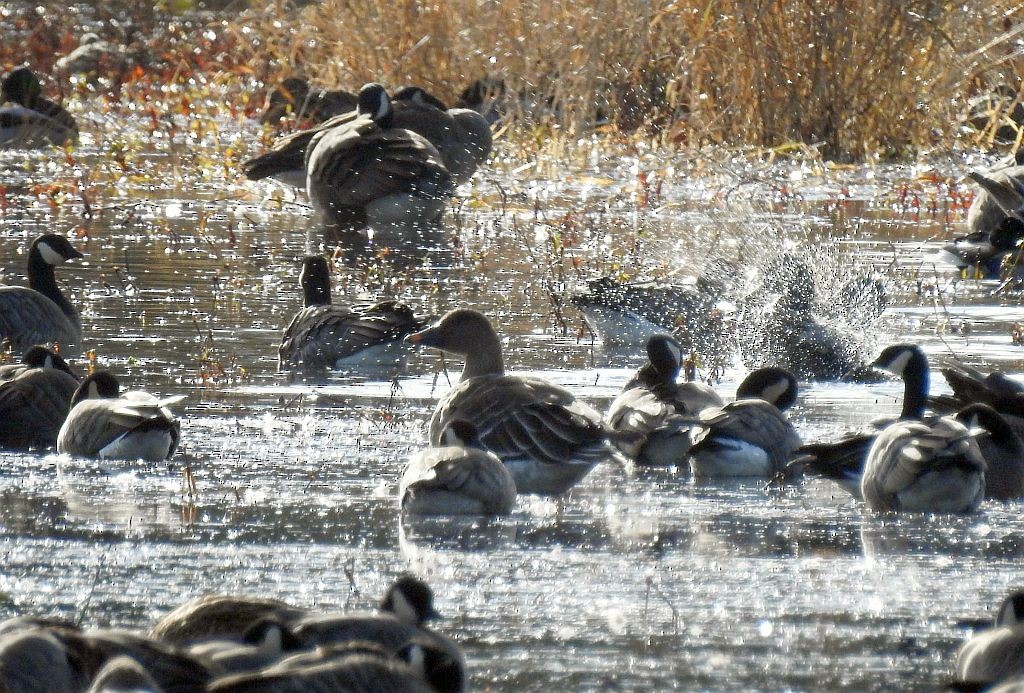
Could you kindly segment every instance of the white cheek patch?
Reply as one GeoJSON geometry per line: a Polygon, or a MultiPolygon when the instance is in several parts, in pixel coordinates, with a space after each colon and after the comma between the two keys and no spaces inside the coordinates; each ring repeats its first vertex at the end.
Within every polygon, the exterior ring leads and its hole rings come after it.
{"type": "Polygon", "coordinates": [[[88,390],[88,399],[100,399],[101,397],[98,387],[96,382],[90,382],[88,390]]]}
{"type": "Polygon", "coordinates": [[[462,446],[464,443],[453,428],[450,426],[444,430],[444,443],[448,446],[462,446]]]}
{"type": "Polygon", "coordinates": [[[889,371],[896,375],[902,375],[906,368],[912,356],[911,351],[904,351],[887,366],[885,366],[889,371]]]}
{"type": "Polygon", "coordinates": [[[415,625],[419,623],[419,617],[417,612],[409,602],[405,596],[400,590],[396,590],[392,597],[392,608],[393,612],[398,619],[404,622],[415,625]]]}
{"type": "Polygon", "coordinates": [[[37,247],[43,260],[49,265],[54,266],[64,263],[66,259],[63,255],[54,250],[47,242],[42,242],[37,245],[37,247]]]}
{"type": "Polygon", "coordinates": [[[767,387],[763,390],[763,399],[773,403],[778,401],[789,389],[789,383],[787,380],[783,379],[774,384],[767,387]]]}
{"type": "Polygon", "coordinates": [[[373,117],[376,120],[385,117],[391,109],[390,100],[387,94],[382,91],[380,95],[378,106],[373,117]]]}

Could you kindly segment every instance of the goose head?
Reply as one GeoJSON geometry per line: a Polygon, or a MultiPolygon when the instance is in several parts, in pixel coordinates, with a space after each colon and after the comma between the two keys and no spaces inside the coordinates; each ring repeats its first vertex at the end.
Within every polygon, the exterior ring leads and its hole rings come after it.
{"type": "Polygon", "coordinates": [[[429,684],[431,688],[439,693],[458,693],[465,690],[466,685],[464,669],[461,662],[448,651],[425,639],[417,638],[403,645],[396,654],[397,658],[407,664],[414,673],[429,684]]]}
{"type": "Polygon", "coordinates": [[[357,108],[359,115],[367,115],[382,127],[389,127],[393,113],[391,101],[383,85],[379,83],[367,83],[360,90],[358,95],[357,108]]]}
{"type": "Polygon", "coordinates": [[[56,234],[44,234],[36,239],[31,246],[29,257],[29,262],[31,266],[36,259],[51,267],[57,266],[69,260],[82,258],[85,256],[72,246],[66,237],[56,234]]]}
{"type": "Polygon", "coordinates": [[[786,369],[775,367],[766,367],[751,371],[737,388],[736,399],[761,399],[770,403],[780,410],[786,410],[795,403],[798,389],[798,383],[794,374],[786,369]]]}
{"type": "Polygon", "coordinates": [[[419,626],[429,620],[442,618],[440,614],[434,609],[433,602],[434,595],[430,587],[422,580],[410,574],[403,574],[396,579],[388,589],[380,605],[381,610],[390,613],[400,620],[414,626],[419,626]]]}
{"type": "Polygon", "coordinates": [[[326,259],[320,256],[309,256],[304,259],[302,269],[300,273],[300,284],[303,290],[305,306],[320,305],[327,305],[331,303],[331,291],[329,269],[326,259]]]}
{"type": "Polygon", "coordinates": [[[81,401],[88,399],[110,399],[117,398],[120,393],[119,383],[113,374],[108,371],[97,371],[81,382],[72,399],[71,404],[72,408],[81,401]]]}
{"type": "Polygon", "coordinates": [[[895,344],[885,348],[871,365],[889,372],[903,379],[905,384],[904,400],[901,418],[920,418],[924,412],[929,386],[929,367],[927,357],[919,346],[912,344],[895,344]]]}
{"type": "Polygon", "coordinates": [[[476,426],[472,423],[463,419],[454,419],[448,423],[441,435],[441,439],[446,446],[461,447],[479,447],[479,435],[476,426]]]}
{"type": "Polygon", "coordinates": [[[0,104],[9,101],[28,107],[42,94],[42,88],[40,82],[31,69],[23,66],[10,72],[0,84],[0,104]]]}
{"type": "Polygon", "coordinates": [[[495,374],[501,375],[504,371],[499,338],[492,325],[482,313],[473,309],[461,308],[448,312],[435,325],[405,337],[408,342],[436,348],[465,358],[465,365],[462,375],[463,380],[480,375],[495,374]]]}
{"type": "Polygon", "coordinates": [[[1010,251],[1017,247],[1024,237],[1024,223],[1018,218],[1013,216],[1009,216],[1002,219],[990,235],[990,241],[994,249],[1000,251],[1010,251]]]}
{"type": "Polygon", "coordinates": [[[34,368],[52,368],[64,371],[70,375],[75,376],[66,361],[56,353],[45,347],[37,345],[27,350],[23,355],[21,361],[23,364],[34,368]]]}

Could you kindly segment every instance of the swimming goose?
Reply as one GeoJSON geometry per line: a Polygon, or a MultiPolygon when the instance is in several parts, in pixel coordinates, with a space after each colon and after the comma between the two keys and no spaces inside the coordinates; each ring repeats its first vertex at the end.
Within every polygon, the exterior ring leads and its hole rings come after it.
{"type": "Polygon", "coordinates": [[[304,296],[304,307],[295,315],[285,331],[279,349],[279,370],[296,369],[311,371],[343,367],[357,363],[378,364],[393,360],[408,347],[402,340],[405,336],[422,328],[423,324],[408,306],[395,300],[384,300],[367,307],[345,307],[332,304],[330,279],[327,261],[323,257],[309,256],[304,259],[300,280],[304,296]]]}
{"type": "Polygon", "coordinates": [[[651,336],[647,345],[648,360],[612,402],[605,418],[608,425],[615,431],[634,431],[641,434],[636,441],[621,441],[616,443],[626,456],[636,460],[637,464],[652,466],[672,466],[684,463],[691,444],[690,435],[691,419],[704,409],[723,406],[723,400],[706,384],[691,381],[676,383],[682,364],[682,347],[673,337],[663,334],[651,336]],[[688,415],[690,419],[683,420],[680,415],[688,415]]]}
{"type": "Polygon", "coordinates": [[[980,632],[959,649],[955,666],[957,683],[976,685],[979,690],[1013,677],[1024,675],[1024,591],[1017,591],[1008,595],[1004,600],[995,618],[993,628],[980,632]]]}
{"type": "Polygon", "coordinates": [[[307,611],[290,605],[279,600],[254,597],[225,595],[206,595],[185,603],[163,616],[148,633],[150,637],[173,645],[188,645],[203,641],[231,639],[240,641],[248,630],[261,621],[289,624],[306,615],[307,611]]]}
{"type": "Polygon", "coordinates": [[[54,268],[69,260],[84,257],[62,235],[44,234],[33,241],[28,254],[27,273],[29,287],[13,286],[0,287],[0,340],[8,340],[15,351],[24,351],[37,344],[58,343],[63,353],[76,355],[81,337],[81,328],[77,312],[60,290],[55,279],[54,268]]]}
{"type": "Polygon", "coordinates": [[[499,337],[487,318],[476,310],[462,308],[451,311],[432,327],[411,335],[406,339],[415,344],[433,347],[464,358],[465,364],[459,383],[438,403],[430,422],[429,437],[432,445],[441,446],[443,432],[453,420],[464,419],[475,426],[486,449],[496,454],[509,469],[520,494],[560,495],[577,483],[597,464],[615,456],[608,439],[616,433],[604,426],[597,412],[563,388],[539,378],[505,374],[499,337]]]}
{"type": "Polygon", "coordinates": [[[260,672],[247,675],[226,677],[216,680],[210,687],[210,693],[330,693],[343,691],[347,693],[375,693],[387,691],[401,691],[407,693],[460,693],[466,688],[462,662],[453,659],[447,651],[428,642],[413,641],[394,651],[371,642],[357,642],[317,649],[314,653],[298,655],[260,672]]]}
{"type": "Polygon", "coordinates": [[[727,359],[732,356],[734,326],[727,318],[728,303],[739,283],[739,266],[727,260],[717,259],[708,262],[693,284],[646,281],[623,282],[613,277],[603,277],[588,281],[585,290],[575,292],[570,301],[581,311],[588,326],[601,341],[607,344],[643,345],[654,334],[672,333],[686,352],[696,352],[709,361],[715,358],[727,359]]]}
{"type": "Polygon", "coordinates": [[[290,76],[269,92],[263,112],[260,117],[260,122],[266,124],[275,124],[281,119],[289,115],[298,120],[308,118],[320,122],[354,110],[357,106],[358,96],[346,90],[331,90],[315,89],[304,79],[290,76]]]}
{"type": "Polygon", "coordinates": [[[984,498],[986,464],[976,439],[981,418],[973,411],[965,410],[954,417],[949,416],[915,420],[898,420],[882,430],[873,441],[866,457],[861,483],[861,495],[871,510],[884,511],[967,513],[976,511],[984,498]]]}
{"type": "Polygon", "coordinates": [[[25,353],[20,364],[0,367],[0,447],[19,448],[34,446],[46,447],[55,445],[60,428],[70,411],[71,401],[78,387],[78,381],[62,358],[44,347],[35,346],[25,353]]]}
{"type": "Polygon", "coordinates": [[[967,215],[967,223],[971,232],[992,233],[1007,216],[1015,216],[1024,220],[1024,165],[1015,165],[985,172],[972,172],[967,175],[978,185],[979,189],[972,202],[967,215]]]}
{"type": "Polygon", "coordinates": [[[37,76],[28,67],[20,67],[9,73],[0,85],[0,104],[10,102],[15,105],[0,107],[0,149],[32,149],[55,145],[59,146],[78,140],[78,128],[72,116],[61,106],[41,96],[42,88],[37,76]]]}
{"type": "Polygon", "coordinates": [[[436,148],[422,136],[410,130],[393,127],[393,106],[382,85],[373,83],[360,89],[358,117],[348,123],[317,133],[309,143],[306,156],[306,187],[316,218],[323,223],[327,240],[356,245],[368,238],[368,229],[403,239],[436,231],[447,200],[453,191],[452,178],[436,148]]]}
{"type": "Polygon", "coordinates": [[[693,441],[689,453],[691,470],[695,478],[732,477],[750,477],[771,478],[783,471],[787,463],[801,443],[799,436],[783,412],[796,402],[797,380],[792,373],[784,369],[771,367],[754,370],[737,387],[736,400],[722,406],[705,409],[699,415],[691,435],[693,441]]]}
{"type": "Polygon", "coordinates": [[[476,428],[468,421],[452,420],[442,434],[442,446],[429,448],[418,453],[411,458],[402,476],[399,486],[399,504],[403,513],[413,515],[502,515],[511,512],[515,502],[517,491],[512,475],[495,454],[481,448],[476,428]]]}
{"type": "Polygon", "coordinates": [[[78,456],[105,459],[142,459],[148,461],[162,461],[170,458],[176,449],[180,433],[180,424],[167,407],[184,399],[183,395],[160,399],[146,392],[132,391],[121,393],[119,383],[113,375],[106,371],[98,371],[86,378],[78,388],[71,402],[71,410],[60,430],[57,440],[57,452],[78,456]]]}
{"type": "MultiPolygon", "coordinates": [[[[829,478],[856,497],[860,497],[863,472],[868,452],[879,432],[892,423],[894,419],[883,419],[872,423],[867,429],[848,433],[839,440],[802,445],[797,451],[799,467],[805,472],[829,478]]],[[[912,344],[894,344],[882,350],[870,366],[888,371],[904,380],[904,393],[901,412],[897,420],[906,421],[920,420],[924,415],[928,397],[930,371],[927,357],[919,346],[912,344]]]]}
{"type": "MultiPolygon", "coordinates": [[[[413,131],[426,139],[437,149],[456,186],[466,182],[486,159],[492,149],[492,134],[486,120],[475,111],[459,108],[447,110],[443,103],[419,87],[404,87],[395,92],[392,102],[391,127],[413,131]]],[[[267,152],[242,163],[242,171],[251,181],[271,177],[295,187],[304,187],[306,183],[306,156],[312,140],[319,134],[350,123],[358,117],[359,112],[354,110],[335,116],[312,128],[291,133],[277,140],[267,152]]]]}

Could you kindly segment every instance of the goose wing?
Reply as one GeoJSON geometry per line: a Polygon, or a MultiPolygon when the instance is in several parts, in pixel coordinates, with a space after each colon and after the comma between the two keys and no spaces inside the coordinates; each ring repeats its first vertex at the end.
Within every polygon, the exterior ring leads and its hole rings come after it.
{"type": "Polygon", "coordinates": [[[575,463],[591,465],[608,457],[607,433],[596,411],[578,400],[565,389],[537,378],[504,375],[500,376],[480,376],[461,382],[440,404],[431,421],[430,436],[432,444],[439,445],[442,432],[449,422],[455,419],[468,420],[476,426],[484,447],[503,459],[526,456],[544,463],[554,464],[575,463]]]}
{"type": "Polygon", "coordinates": [[[403,475],[400,485],[399,497],[403,499],[408,491],[429,490],[448,491],[480,502],[486,506],[506,506],[514,502],[516,493],[514,480],[508,470],[494,454],[479,449],[456,447],[442,447],[422,451],[411,460],[403,475]]]}
{"type": "Polygon", "coordinates": [[[179,435],[180,425],[167,406],[181,400],[179,397],[160,400],[147,393],[126,393],[119,399],[85,399],[72,408],[58,435],[57,446],[59,452],[78,456],[93,457],[98,455],[102,449],[123,435],[143,426],[159,425],[170,430],[175,444],[179,435]]]}
{"type": "Polygon", "coordinates": [[[298,313],[287,328],[279,350],[280,363],[291,362],[302,363],[308,366],[330,367],[339,359],[347,357],[369,347],[399,339],[420,328],[421,324],[407,307],[392,300],[380,302],[361,310],[332,305],[307,307],[298,313]]]}
{"type": "Polygon", "coordinates": [[[277,139],[268,151],[261,155],[243,162],[241,166],[243,173],[251,180],[258,180],[285,172],[304,169],[307,151],[310,143],[317,134],[350,123],[357,118],[358,114],[355,109],[335,116],[312,128],[297,131],[277,139]]]}
{"type": "Polygon", "coordinates": [[[50,368],[33,368],[26,370],[10,381],[0,385],[0,445],[24,446],[29,445],[52,445],[56,443],[59,431],[70,410],[70,403],[77,387],[75,379],[64,371],[50,368]]]}
{"type": "Polygon", "coordinates": [[[761,448],[768,454],[776,471],[781,471],[800,445],[801,441],[793,426],[779,409],[766,401],[757,399],[740,399],[718,408],[707,409],[700,413],[696,431],[693,437],[694,448],[710,438],[725,437],[743,441],[761,448]]]}
{"type": "Polygon", "coordinates": [[[80,328],[68,318],[58,305],[41,293],[26,287],[0,287],[0,339],[9,339],[16,351],[22,351],[36,344],[59,343],[65,347],[72,347],[79,343],[81,335],[80,328]]]}

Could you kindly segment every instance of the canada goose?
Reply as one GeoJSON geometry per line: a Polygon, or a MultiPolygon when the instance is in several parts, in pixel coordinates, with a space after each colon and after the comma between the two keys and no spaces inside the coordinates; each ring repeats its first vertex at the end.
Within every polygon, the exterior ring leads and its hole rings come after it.
{"type": "Polygon", "coordinates": [[[81,36],[79,45],[68,54],[58,59],[54,64],[54,72],[65,75],[85,74],[94,76],[104,68],[115,73],[124,69],[127,62],[126,50],[122,47],[108,42],[95,33],[87,32],[81,36]]]}
{"type": "Polygon", "coordinates": [[[787,463],[801,442],[799,436],[783,412],[795,403],[797,394],[797,380],[791,372],[780,368],[763,368],[751,372],[738,386],[735,401],[722,406],[705,409],[700,413],[691,435],[692,443],[689,453],[691,470],[695,478],[728,477],[750,477],[771,478],[783,471],[787,463]]]}
{"type": "Polygon", "coordinates": [[[33,446],[47,447],[55,445],[60,428],[70,411],[71,401],[78,387],[78,381],[60,356],[41,346],[34,346],[23,355],[21,364],[0,367],[0,446],[18,448],[33,446]]]}
{"type": "Polygon", "coordinates": [[[899,420],[889,425],[876,436],[867,454],[861,482],[861,496],[872,510],[889,511],[967,513],[976,511],[984,498],[986,464],[975,438],[980,417],[972,411],[966,410],[957,416],[912,420],[899,420]]]}
{"type": "Polygon", "coordinates": [[[9,73],[0,84],[0,104],[11,102],[16,105],[0,107],[0,149],[32,149],[55,145],[59,146],[78,140],[78,128],[72,116],[61,106],[41,96],[42,88],[36,75],[27,67],[20,67],[9,73]]]}
{"type": "Polygon", "coordinates": [[[572,294],[571,301],[581,311],[588,326],[601,341],[607,344],[644,345],[653,334],[671,333],[682,345],[685,352],[696,351],[708,360],[716,356],[725,359],[732,357],[733,325],[726,317],[731,306],[728,302],[734,295],[740,281],[740,267],[735,263],[721,258],[708,262],[693,284],[658,281],[623,282],[613,277],[603,277],[588,281],[585,289],[572,294]]]}
{"type": "Polygon", "coordinates": [[[279,622],[287,625],[306,615],[307,611],[278,600],[244,596],[218,595],[205,595],[185,603],[162,617],[149,632],[150,637],[173,645],[191,645],[202,641],[231,639],[239,642],[248,630],[261,621],[279,622]]]}
{"type": "MultiPolygon", "coordinates": [[[[486,120],[474,111],[460,108],[447,110],[444,104],[419,87],[404,87],[395,92],[392,102],[391,127],[413,131],[426,139],[437,149],[456,186],[466,182],[485,161],[492,148],[492,135],[486,120]]],[[[271,177],[295,187],[304,187],[306,183],[306,160],[311,141],[320,133],[351,123],[360,115],[356,109],[335,116],[312,128],[291,133],[277,140],[266,153],[242,163],[242,171],[251,181],[271,177]]]]}
{"type": "Polygon", "coordinates": [[[278,618],[271,616],[259,620],[249,626],[239,639],[219,639],[205,640],[188,647],[187,651],[190,656],[208,665],[212,670],[226,674],[254,671],[270,666],[292,653],[306,649],[306,644],[294,634],[289,626],[278,618]]]}
{"type": "Polygon", "coordinates": [[[476,310],[462,308],[448,312],[436,325],[406,337],[409,342],[439,349],[463,357],[465,362],[460,381],[438,404],[430,421],[429,436],[432,445],[441,446],[444,431],[452,420],[461,419],[471,422],[479,432],[484,447],[498,456],[511,471],[518,493],[560,495],[577,483],[597,464],[615,456],[608,439],[616,434],[604,426],[597,412],[563,388],[539,378],[505,374],[499,337],[487,318],[476,310]]]}
{"type": "Polygon", "coordinates": [[[1015,591],[1005,598],[994,620],[993,628],[980,632],[960,648],[956,659],[955,676],[958,684],[975,684],[980,689],[1014,677],[1024,675],[1024,591],[1015,591]]]}
{"type": "Polygon", "coordinates": [[[467,421],[453,419],[442,434],[442,446],[422,450],[411,458],[402,476],[399,486],[399,504],[403,513],[414,515],[502,515],[511,512],[515,502],[517,491],[512,475],[495,454],[482,449],[475,426],[467,421]]]}
{"type": "Polygon", "coordinates": [[[258,673],[221,678],[211,684],[210,693],[290,693],[327,693],[343,691],[347,693],[376,693],[389,691],[413,693],[461,693],[465,688],[465,676],[461,661],[453,659],[448,652],[432,643],[415,640],[394,651],[371,642],[355,642],[321,648],[315,652],[296,656],[258,673]]]}
{"type": "Polygon", "coordinates": [[[331,90],[315,89],[304,79],[297,77],[291,77],[284,80],[268,93],[267,100],[259,120],[265,124],[274,124],[284,117],[289,115],[299,120],[309,118],[319,122],[354,110],[357,106],[358,96],[346,90],[331,90]]]}
{"type": "Polygon", "coordinates": [[[636,441],[620,441],[615,443],[626,456],[635,460],[638,464],[652,466],[671,466],[684,463],[691,443],[690,432],[692,417],[708,407],[720,407],[725,403],[708,385],[695,382],[676,383],[682,364],[682,346],[670,335],[660,334],[649,338],[647,346],[648,360],[612,402],[605,418],[608,425],[615,431],[634,431],[642,434],[636,441]],[[680,415],[690,416],[684,421],[680,415]]]}
{"type": "Polygon", "coordinates": [[[979,189],[972,202],[967,215],[967,223],[971,232],[991,233],[996,230],[1002,220],[1011,216],[1024,220],[1024,165],[1015,165],[985,172],[971,172],[967,176],[978,185],[979,189]]]}
{"type": "Polygon", "coordinates": [[[749,369],[771,366],[784,367],[802,380],[830,380],[859,376],[863,366],[860,338],[864,326],[858,325],[858,330],[846,329],[841,321],[829,318],[819,306],[820,300],[817,283],[808,261],[794,253],[784,253],[769,261],[760,273],[761,281],[758,287],[741,300],[737,328],[737,339],[741,361],[749,369]]]}
{"type": "Polygon", "coordinates": [[[162,693],[163,689],[158,685],[140,663],[128,655],[119,655],[108,660],[99,671],[85,693],[162,693]]]}
{"type": "Polygon", "coordinates": [[[392,126],[393,110],[389,97],[381,84],[371,83],[360,89],[358,117],[346,124],[317,133],[310,142],[306,154],[307,191],[317,219],[323,222],[327,239],[357,245],[368,237],[367,227],[379,233],[389,233],[405,239],[411,234],[427,235],[437,229],[447,200],[453,191],[452,178],[435,146],[418,133],[392,126]]]}
{"type": "Polygon", "coordinates": [[[132,391],[121,393],[119,383],[113,375],[106,371],[98,371],[86,378],[79,386],[71,402],[71,411],[61,427],[57,440],[57,452],[76,456],[106,459],[142,459],[148,461],[162,461],[170,458],[176,449],[180,433],[180,424],[167,407],[182,400],[184,395],[160,399],[146,392],[132,391]]]}
{"type": "Polygon", "coordinates": [[[300,279],[304,297],[304,307],[293,318],[284,333],[279,350],[279,370],[294,369],[314,371],[361,363],[380,364],[386,360],[395,361],[396,353],[407,350],[407,345],[402,341],[405,336],[422,328],[423,324],[408,306],[395,300],[385,300],[366,307],[343,307],[331,303],[331,287],[327,260],[318,256],[309,256],[304,259],[300,279]]]}
{"type": "Polygon", "coordinates": [[[0,340],[9,340],[15,351],[24,351],[38,344],[57,343],[63,353],[76,355],[81,337],[81,328],[77,312],[60,290],[55,280],[54,267],[69,260],[84,257],[62,235],[44,234],[33,241],[28,254],[27,273],[29,287],[13,286],[0,287],[0,340]]]}
{"type": "Polygon", "coordinates": [[[981,424],[989,434],[979,439],[979,445],[988,465],[986,472],[986,498],[1002,501],[1012,500],[1024,497],[1024,456],[1015,453],[1024,439],[1024,385],[1000,372],[994,371],[986,375],[959,362],[948,361],[939,369],[954,392],[950,395],[933,396],[929,400],[938,411],[954,412],[975,403],[983,403],[993,408],[996,420],[981,424]]]}
{"type": "Polygon", "coordinates": [[[1019,247],[1024,235],[1024,222],[1013,215],[1000,219],[993,229],[974,231],[969,234],[955,238],[943,247],[940,253],[940,258],[957,267],[965,277],[981,279],[995,279],[1016,274],[1024,270],[1024,266],[1003,267],[1007,260],[1016,266],[1020,258],[1014,258],[1014,253],[1019,247]]]}
{"type": "MultiPolygon", "coordinates": [[[[879,432],[892,423],[894,419],[882,419],[871,424],[869,428],[847,434],[839,440],[802,445],[797,451],[797,464],[803,471],[829,478],[856,497],[860,497],[863,472],[868,452],[879,432]]],[[[924,415],[928,398],[930,371],[927,357],[918,345],[910,344],[894,344],[883,349],[871,365],[896,375],[904,381],[904,391],[902,407],[898,420],[905,421],[920,420],[924,415]]]]}
{"type": "Polygon", "coordinates": [[[66,649],[63,643],[47,630],[37,629],[25,629],[3,634],[0,638],[0,689],[7,691],[17,691],[21,693],[56,693],[60,691],[82,691],[88,683],[89,673],[83,670],[83,664],[66,649]]]}

